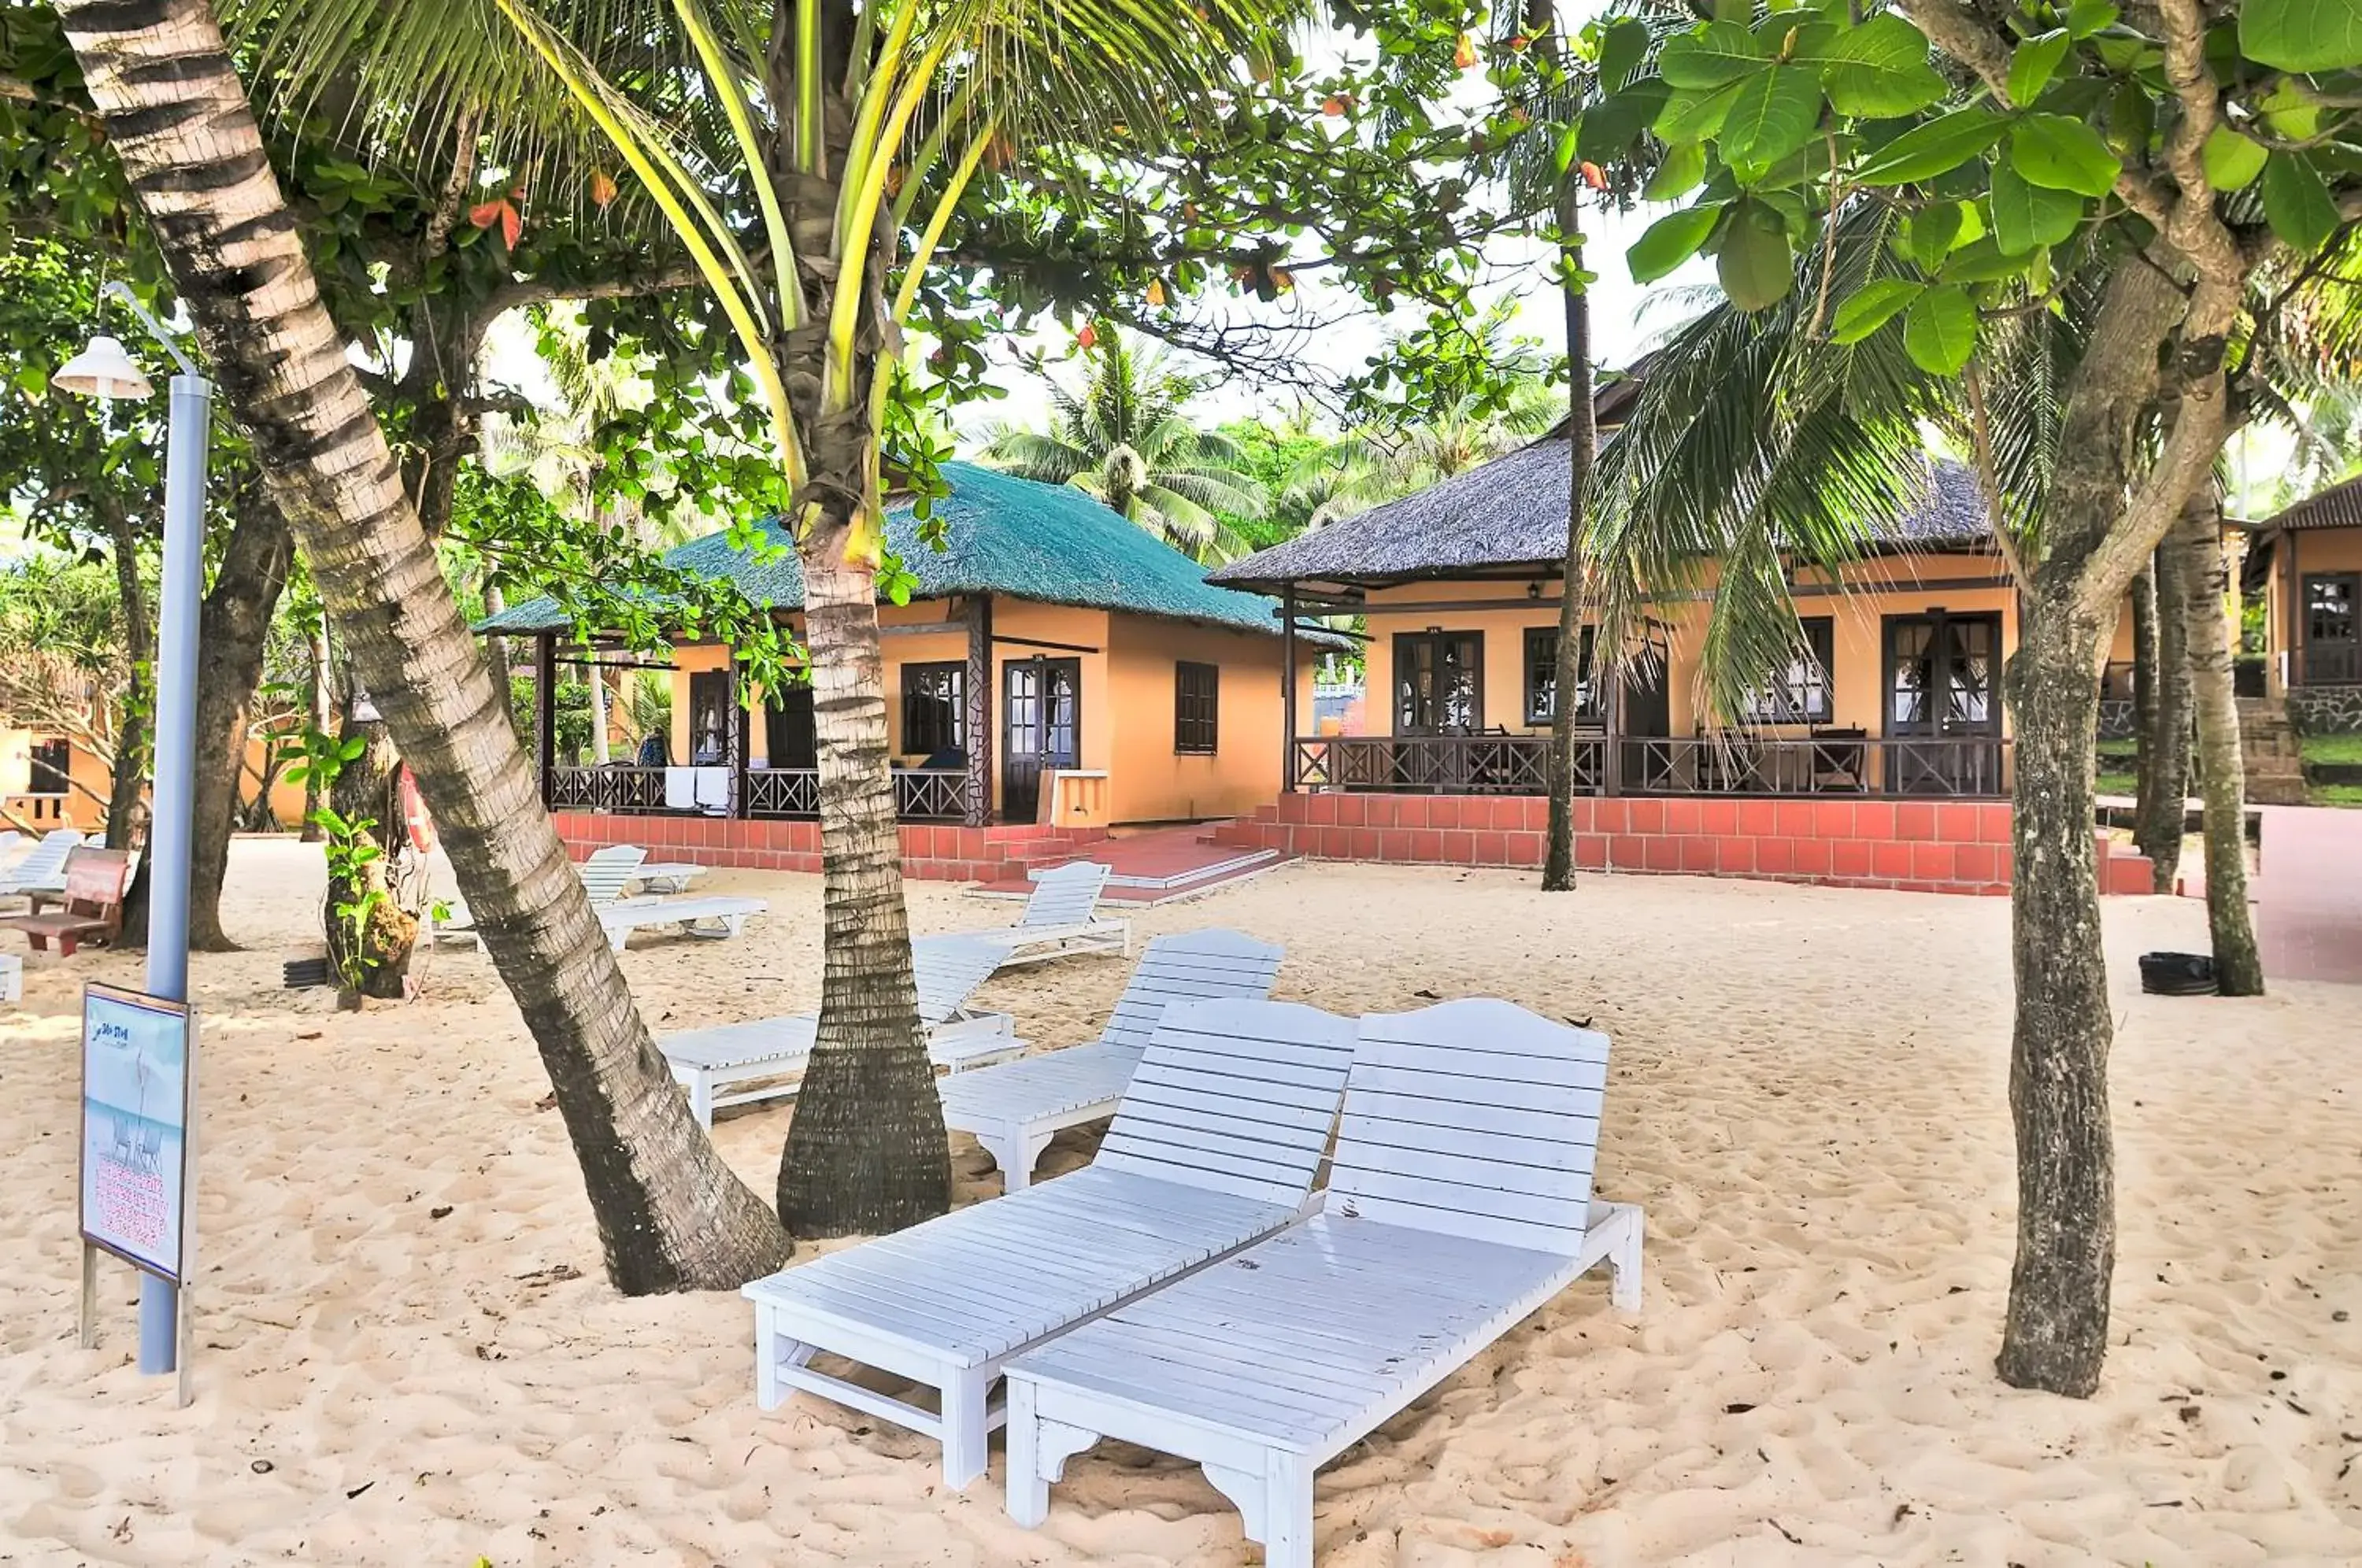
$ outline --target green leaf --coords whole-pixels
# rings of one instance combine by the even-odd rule
[[[1830,335],[1834,343],[1848,345],[1863,340],[1923,294],[1926,286],[1918,282],[1898,278],[1882,278],[1870,281],[1838,304],[1833,315]]]
[[[2207,184],[2218,191],[2228,192],[2242,189],[2255,181],[2264,171],[2268,152],[2261,144],[2224,125],[2216,125],[2204,144],[2202,156]]]
[[[2036,113],[2021,116],[2010,129],[2010,160],[2029,183],[2092,197],[2103,196],[2113,189],[2123,164],[2096,130],[2082,122],[2059,115]]]
[[[1960,284],[1994,282],[2024,277],[2047,252],[2039,249],[2028,253],[2004,254],[1994,237],[1990,236],[1955,250],[1947,259],[1939,275],[1941,282]]]
[[[1656,119],[1668,99],[1670,89],[1662,81],[1650,76],[1589,107],[1582,114],[1577,135],[1578,157],[1605,165],[1626,156]]]
[[[1963,224],[1959,204],[1948,202],[1915,213],[1904,221],[1897,234],[1904,254],[1924,271],[1933,272],[1951,248]]]
[[[1668,275],[1698,252],[1714,229],[1724,210],[1720,204],[1682,209],[1654,223],[1628,250],[1628,261],[1633,279],[1637,283],[1650,283]]]
[[[2263,171],[2261,193],[2267,219],[2275,235],[2301,253],[2309,254],[2318,249],[2338,227],[2338,211],[2322,179],[2310,161],[2300,155],[2272,151]]]
[[[1930,289],[1912,302],[1904,318],[1904,346],[1914,362],[1932,375],[1953,376],[1964,369],[1974,352],[1977,334],[1976,311],[1964,287],[1945,286]]]
[[[1912,183],[1950,171],[1983,153],[2001,138],[2006,124],[1982,108],[1971,107],[1952,112],[1906,132],[1865,159],[1854,173],[1856,183],[1877,186]]]
[[[1575,121],[1565,128],[1559,138],[1554,154],[1554,172],[1562,175],[1575,164],[1578,153],[1582,119],[1579,115]]]
[[[1822,94],[1819,81],[1812,72],[1785,64],[1742,79],[1720,132],[1719,147],[1726,160],[1770,165],[1800,149],[1811,137],[1819,116]]]
[[[2007,160],[1994,166],[1992,181],[1992,205],[1994,238],[2001,253],[2019,256],[2042,247],[2061,243],[2072,234],[2083,214],[2083,202],[2074,194],[2031,184]]]
[[[2031,107],[2067,54],[2070,43],[2069,29],[2061,28],[2037,34],[2021,42],[2014,51],[2005,82],[2010,101],[2018,107]]]
[[[2310,73],[2342,70],[2362,65],[2362,0],[2250,0],[2238,10],[2240,52],[2255,61],[2291,72]]]
[[[1700,183],[1704,177],[1706,160],[1705,148],[1697,142],[1672,146],[1642,191],[1643,197],[1651,201],[1671,201],[1682,197]]]
[[[2092,37],[2112,25],[2119,14],[2118,7],[2107,0],[2074,0],[2067,13],[2067,28],[2071,39],[2079,41]]]
[[[2275,135],[2291,140],[2307,140],[2320,133],[2322,116],[2321,106],[2309,97],[2292,82],[2281,81],[2258,101],[2257,106],[2263,116],[2267,127]]]
[[[1894,13],[1882,13],[1859,27],[1842,28],[1827,38],[1818,29],[1798,51],[1799,61],[1818,65],[1828,98],[1839,114],[1855,118],[1890,118],[1914,114],[1943,99],[1948,90],[1943,77],[1930,65],[1928,42],[1918,30]]]
[[[1748,28],[1734,22],[1719,21],[1668,40],[1660,54],[1659,74],[1676,89],[1715,90],[1763,70],[1770,62]]]
[[[1634,72],[1645,58],[1650,36],[1647,23],[1628,17],[1613,24],[1606,28],[1600,40],[1598,69],[1602,83],[1611,91],[1619,91],[1629,83]]]
[[[1794,264],[1787,233],[1775,211],[1758,203],[1742,201],[1735,210],[1716,257],[1719,280],[1725,293],[1741,311],[1756,312],[1776,304],[1789,293],[1794,284]]]
[[[1669,145],[1703,141],[1718,134],[1743,84],[1735,83],[1708,93],[1683,90],[1667,100],[1653,127],[1656,135]]]

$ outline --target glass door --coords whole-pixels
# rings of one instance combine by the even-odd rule
[[[2300,678],[2305,686],[2362,682],[2362,573],[2308,575],[2305,579],[2304,648]]]
[[[1004,724],[1002,809],[1005,821],[1032,822],[1039,819],[1041,780],[1044,770],[1079,767],[1079,660],[1035,658],[1010,662],[1004,668]]]
[[[1893,792],[1983,796],[2001,793],[2000,615],[1992,613],[1953,615],[1938,612],[1885,619],[1886,739],[1901,744],[1888,745],[1886,784]]]

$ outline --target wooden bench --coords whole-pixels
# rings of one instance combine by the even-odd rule
[[[47,951],[53,939],[61,956],[71,956],[84,941],[111,942],[120,936],[125,890],[132,860],[127,852],[77,847],[68,858],[61,910],[0,917],[0,926],[24,931],[34,952]]]

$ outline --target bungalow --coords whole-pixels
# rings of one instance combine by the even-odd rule
[[[2301,729],[2362,733],[2362,478],[2340,483],[2262,521],[2247,524],[2250,543],[2245,576],[2250,588],[2260,586],[2266,600],[2267,693],[2285,698],[2290,716]]]
[[[1068,843],[1120,825],[1231,816],[1273,798],[1281,781],[1274,734],[1295,686],[1309,690],[1312,664],[1334,638],[1285,646],[1271,601],[1206,582],[1203,568],[1082,492],[953,462],[943,469],[952,492],[933,507],[949,536],[940,550],[922,541],[907,501],[889,510],[888,541],[918,580],[908,603],[879,606],[897,800],[907,825],[904,850],[912,874],[973,878],[1017,856],[1005,846],[1048,835]],[[537,746],[545,798],[569,840],[695,847],[709,860],[817,869],[819,799],[811,690],[807,684],[765,691],[747,683],[725,646],[682,642],[670,654],[671,727],[632,759],[599,768],[563,764],[553,755],[551,700],[559,662],[629,662],[607,640],[583,650],[563,609],[541,597],[483,621],[479,631],[534,639],[539,673]],[[734,582],[800,635],[803,580],[791,550],[759,564],[718,533],[670,551],[668,565]]]
[[[1793,582],[1806,646],[1734,725],[1703,712],[1697,694],[1711,591],[1666,594],[1650,608],[1644,653],[1620,684],[1584,679],[1577,690],[1577,792],[1578,865],[1717,872],[1992,892],[2005,887],[2013,767],[2001,672],[2017,640],[2018,602],[1972,473],[1940,461],[1876,526],[1879,547],[1834,575],[1799,568]],[[1566,436],[1557,433],[1440,484],[1218,569],[1211,581],[1278,596],[1288,624],[1304,615],[1360,614],[1366,633],[1369,735],[1311,734],[1285,714],[1283,796],[1236,834],[1238,841],[1318,854],[1519,865],[1539,861],[1552,713],[1570,465]],[[1595,626],[1584,626],[1582,665],[1590,667]],[[2128,657],[2129,616],[2115,655]]]

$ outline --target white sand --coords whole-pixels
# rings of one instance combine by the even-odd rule
[[[1320,1476],[1316,1507],[1323,1568],[1600,1568],[1627,1564],[2320,1564],[2362,1562],[2362,989],[2289,984],[2257,1003],[2131,995],[2131,955],[2202,939],[2195,905],[2116,899],[2107,915],[2123,1028],[2114,1066],[2123,1223],[2109,1375],[2089,1403],[2012,1392],[1992,1375],[2012,1248],[2004,901],[1677,879],[1600,878],[1550,900],[1515,873],[1301,867],[1142,917],[1144,933],[1222,922],[1289,944],[1278,993],[1352,1012],[1485,992],[1609,1030],[1617,1054],[1602,1155],[1602,1191],[1649,1207],[1649,1300],[1637,1320],[1611,1313],[1604,1278],[1588,1278]],[[748,1309],[733,1296],[623,1301],[605,1286],[578,1176],[530,1042],[482,956],[443,955],[426,1003],[349,1019],[277,989],[280,954],[315,918],[317,852],[279,843],[237,846],[230,924],[257,952],[196,962],[205,1027],[199,1402],[175,1412],[165,1383],[135,1375],[131,1276],[109,1264],[101,1348],[74,1345],[73,1006],[83,977],[138,983],[135,959],[34,960],[23,1012],[0,1011],[0,1562],[648,1563],[1240,1565],[1255,1560],[1232,1513],[1193,1468],[1113,1445],[1075,1460],[1040,1533],[1007,1522],[996,1473],[965,1496],[944,1495],[926,1442],[800,1396],[771,1417],[753,1406]],[[713,886],[764,891],[774,911],[736,944],[637,939],[624,967],[658,1028],[808,1006],[816,997],[816,878],[723,873]],[[985,994],[1042,1043],[1087,1038],[1124,978],[1119,962],[1085,958],[1027,969]],[[767,1194],[789,1111],[768,1107],[717,1129],[729,1161]],[[1008,918],[1008,909],[915,884],[922,931]],[[955,1148],[967,1196],[999,1189],[965,1138]],[[1090,1140],[1067,1134],[1044,1168],[1079,1165]]]

